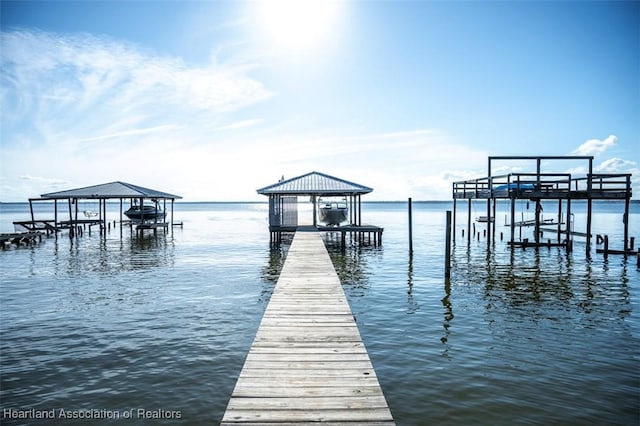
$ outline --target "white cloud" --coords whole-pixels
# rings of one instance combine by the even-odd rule
[[[204,66],[191,66],[179,58],[156,55],[138,46],[112,39],[85,34],[63,35],[38,31],[21,30],[0,33],[2,48],[0,59],[0,109],[2,128],[0,167],[3,182],[0,199],[17,201],[55,190],[121,180],[173,192],[175,188],[186,189],[199,199],[212,199],[211,186],[198,186],[206,175],[223,169],[228,172],[232,164],[224,157],[234,154],[226,141],[214,135],[216,131],[226,130],[225,137],[261,125],[262,119],[238,120],[235,115],[248,107],[269,99],[274,94],[250,74],[256,67],[246,60],[229,63],[214,62]],[[32,176],[49,176],[45,179],[37,179]],[[196,173],[201,174],[188,181]]]
[[[617,137],[614,135],[609,135],[605,140],[594,139],[588,140],[585,142],[572,152],[572,154],[577,155],[581,155],[585,156],[590,155],[598,155],[602,153],[615,145],[617,141]]]
[[[163,125],[147,128],[132,129],[125,131],[103,135],[92,137],[86,138],[80,141],[83,142],[98,141],[102,140],[120,138],[131,136],[162,132],[176,129],[179,127],[175,125]]]
[[[637,164],[635,162],[626,160],[619,158],[611,158],[604,161],[595,167],[597,172],[606,173],[631,173],[636,174],[640,171]]]
[[[223,131],[239,129],[252,127],[264,121],[261,119],[246,119],[248,120],[243,120],[235,122],[215,128],[214,130],[219,131]]]
[[[287,125],[258,118],[246,118],[244,109],[268,99],[274,94],[262,82],[250,76],[253,65],[247,62],[229,64],[214,62],[209,66],[191,67],[179,58],[161,57],[129,44],[89,35],[61,35],[31,31],[2,32],[2,123],[3,129],[1,166],[2,182],[0,201],[19,201],[44,193],[120,180],[181,195],[187,201],[210,200],[264,200],[254,190],[276,181],[281,176],[291,177],[315,170],[357,182],[375,188],[369,200],[426,199],[451,199],[451,181],[485,176],[487,152],[459,144],[444,132],[432,129],[402,129],[378,132],[337,129],[324,129],[305,132],[291,131]],[[475,174],[450,169],[452,164],[462,165],[467,170],[478,170]]]
[[[263,166],[256,165],[256,169],[268,169],[268,173],[254,172],[265,177],[257,181],[266,185],[273,183],[283,174],[288,178],[315,170],[356,182],[374,188],[374,192],[367,196],[367,200],[396,200],[411,197],[417,200],[436,199],[451,200],[451,183],[459,178],[477,177],[486,173],[486,153],[457,143],[443,132],[431,129],[417,129],[388,133],[370,133],[359,135],[346,135],[340,132],[313,137],[313,135],[298,135],[282,138],[275,135],[272,140],[264,140],[260,147],[255,147],[260,152],[255,156],[261,159]],[[451,164],[462,164],[478,173],[451,172]]]
[[[45,183],[51,185],[62,185],[69,183],[66,181],[55,178],[45,177],[41,176],[22,175],[18,177],[19,180],[31,182],[38,182]]]
[[[261,82],[249,76],[252,64],[213,64],[202,67],[191,67],[180,59],[154,55],[130,44],[89,35],[62,35],[33,31],[2,32],[2,97],[3,125],[7,130],[4,143],[10,143],[12,135],[17,137],[26,133],[44,143],[57,141],[55,136],[84,140],[101,137],[106,134],[124,134],[164,126],[180,125],[186,123],[224,123],[230,113],[265,100],[273,95]]]

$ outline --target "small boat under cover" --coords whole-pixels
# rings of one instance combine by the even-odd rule
[[[347,220],[348,209],[347,205],[346,200],[335,201],[329,200],[319,200],[319,205],[320,221],[329,225],[339,226],[343,222]]]
[[[133,205],[127,210],[123,213],[130,219],[139,221],[164,220],[166,213],[156,206],[150,205],[143,205],[142,208],[137,205]]]

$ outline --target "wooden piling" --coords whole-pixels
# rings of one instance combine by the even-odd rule
[[[468,202],[467,225],[467,245],[470,246],[472,231],[471,228],[471,211],[472,201],[469,197]],[[475,233],[475,226],[474,228],[474,235]]]
[[[446,211],[446,233],[445,240],[446,238],[445,247],[445,278],[450,278],[451,250],[451,211]]]
[[[413,250],[412,229],[412,197],[408,198],[408,225],[409,231],[408,229],[409,235],[409,255],[413,254]]]

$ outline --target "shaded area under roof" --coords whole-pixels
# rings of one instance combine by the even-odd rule
[[[81,199],[138,198],[163,199],[181,199],[182,197],[175,195],[118,181],[109,183],[62,191],[49,193],[40,195],[44,199],[62,199],[77,198]]]
[[[258,194],[267,195],[277,194],[280,195],[308,195],[312,194],[327,195],[341,195],[364,194],[372,192],[373,189],[359,184],[318,172],[314,171],[300,176],[281,181],[257,190]]]

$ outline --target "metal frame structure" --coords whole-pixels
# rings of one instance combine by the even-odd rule
[[[510,199],[511,207],[510,242],[513,245],[532,245],[537,246],[550,244],[540,242],[541,228],[540,214],[542,210],[540,204],[542,200],[558,200],[558,245],[564,245],[569,252],[572,248],[572,231],[569,225],[563,230],[559,227],[563,221],[563,200],[566,206],[566,223],[570,225],[571,207],[571,200],[587,200],[586,247],[587,258],[590,256],[592,212],[592,200],[619,200],[625,203],[623,220],[624,226],[624,252],[630,251],[628,226],[629,206],[632,194],[631,181],[631,174],[613,174],[593,173],[593,156],[489,156],[488,161],[488,173],[486,177],[476,179],[454,182],[452,189],[454,204],[454,229],[455,221],[456,200],[467,199],[469,204],[468,230],[471,230],[471,201],[475,199],[487,199],[486,221],[487,249],[491,248],[491,242],[495,237],[495,228],[492,224],[495,217],[496,199]],[[526,200],[535,202],[534,243],[515,241],[515,200]],[[587,162],[586,176],[575,177],[570,173],[544,172],[543,162],[575,160]],[[500,175],[492,175],[493,161],[526,161],[535,161],[535,171]],[[467,239],[470,244],[471,232],[467,232]],[[561,234],[567,237],[561,243]]]
[[[132,205],[137,200],[142,208],[145,200],[160,201],[164,203],[163,208],[166,212],[166,201],[171,200],[171,216],[170,223],[158,222],[150,226],[154,229],[159,225],[167,227],[173,225],[174,201],[183,197],[123,182],[114,182],[44,194],[39,198],[30,198],[29,201],[32,226],[37,227],[40,222],[47,223],[50,229],[52,222],[54,230],[65,228],[72,230],[76,227],[82,225],[100,225],[101,232],[107,228],[106,214],[107,210],[107,200],[120,200],[120,223],[123,223],[123,201],[128,199]],[[78,215],[79,211],[78,202],[82,200],[97,200],[99,204],[98,219],[79,219]],[[54,219],[43,221],[34,218],[33,202],[54,201]],[[58,218],[58,201],[65,201],[68,206],[69,219],[63,221]],[[29,222],[21,222],[25,227]]]

